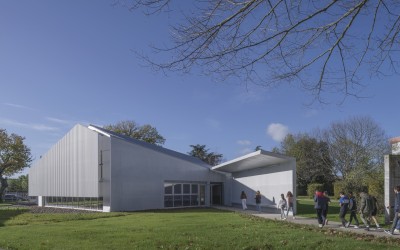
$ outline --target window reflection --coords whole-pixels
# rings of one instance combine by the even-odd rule
[[[205,205],[205,184],[185,183],[164,183],[164,208],[175,207],[181,207],[200,206]]]
[[[103,197],[61,197],[47,196],[49,197],[45,197],[45,205],[48,206],[58,207],[69,208],[85,209],[92,210],[98,210],[102,211],[103,209]]]

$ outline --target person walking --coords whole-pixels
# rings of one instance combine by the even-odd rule
[[[356,223],[354,227],[355,229],[359,228],[359,222],[357,218],[357,204],[356,199],[353,195],[353,192],[349,192],[349,196],[348,194],[349,200],[349,204],[350,218],[346,225],[346,227],[347,229],[350,225],[353,219],[354,219],[355,223]]]
[[[378,209],[378,205],[376,197],[372,196],[370,196],[372,200],[372,205],[373,209],[371,213],[371,217],[375,224],[377,229],[381,229],[381,228],[376,217]]]
[[[245,192],[243,191],[242,190],[240,197],[242,204],[242,208],[243,210],[247,210],[247,196]]]
[[[360,216],[365,226],[365,230],[369,231],[370,227],[371,216],[373,208],[372,200],[370,196],[365,192],[361,192],[360,195],[361,198],[360,203]]]
[[[329,205],[331,201],[327,191],[324,191],[323,195],[326,197],[326,208],[322,211],[323,215],[324,219],[325,217],[324,225],[328,225],[328,221],[327,217]]]
[[[400,233],[400,220],[398,220],[396,227],[394,231],[394,233]]]
[[[284,194],[281,194],[281,197],[277,205],[277,208],[280,209],[281,219],[282,220],[286,220],[287,218],[285,214],[285,209],[287,205],[287,202],[285,198]]]
[[[399,219],[400,205],[400,186],[396,186],[395,188],[394,186],[395,199],[394,212],[394,216],[393,223],[390,229],[391,230],[385,230],[385,233],[387,233],[391,235],[393,235],[397,224]]]
[[[341,221],[342,225],[341,227],[346,227],[347,222],[345,218],[346,215],[348,211],[349,201],[348,197],[343,193],[345,192],[340,192],[340,200],[339,198],[340,210],[339,217]]]
[[[323,193],[318,190],[316,190],[314,197],[314,201],[315,203],[314,208],[316,209],[318,224],[319,224],[319,228],[322,228],[324,224],[326,219],[323,214],[323,210],[325,210],[327,205],[327,200]]]
[[[287,206],[287,211],[286,218],[288,218],[289,210],[291,209],[292,211],[293,219],[295,219],[294,202],[295,202],[293,194],[291,191],[288,191],[286,197],[288,205]]]
[[[257,191],[255,195],[255,197],[256,207],[258,212],[261,212],[261,195],[260,191]]]

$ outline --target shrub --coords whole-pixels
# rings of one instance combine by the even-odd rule
[[[307,190],[307,194],[309,197],[313,197],[316,190],[324,191],[324,184],[318,183],[310,183],[309,185],[308,183]]]
[[[331,196],[338,198],[341,191],[345,192],[347,191],[346,189],[346,185],[345,181],[337,181],[333,184],[334,188],[334,194]]]

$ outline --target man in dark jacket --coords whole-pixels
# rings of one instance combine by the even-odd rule
[[[315,205],[314,208],[316,209],[318,222],[319,223],[319,227],[322,228],[325,223],[326,219],[324,216],[323,211],[326,209],[327,205],[327,199],[323,194],[321,191],[317,190],[315,193],[314,198]]]
[[[371,197],[366,193],[365,192],[361,192],[360,195],[361,198],[360,203],[360,209],[361,219],[363,222],[366,228],[365,228],[368,232],[370,227],[371,216],[373,209],[373,205]]]
[[[399,220],[400,204],[400,186],[396,186],[394,189],[395,195],[394,215],[393,223],[392,226],[390,230],[385,230],[385,232],[391,235],[393,235],[398,221]]]
[[[349,192],[349,203],[350,217],[349,221],[346,225],[346,228],[348,228],[354,218],[355,224],[354,228],[358,228],[359,224],[356,213],[357,213],[357,205],[355,197],[353,196],[353,192]]]

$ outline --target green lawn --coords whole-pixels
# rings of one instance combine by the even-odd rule
[[[116,213],[68,214],[32,214],[18,210],[0,210],[0,248],[5,249],[283,249],[399,249],[400,241],[395,239],[383,238],[363,237],[334,230],[320,230],[315,227],[292,224],[287,222],[267,220],[242,214],[211,209],[188,209],[184,210],[173,210],[150,212]]]

